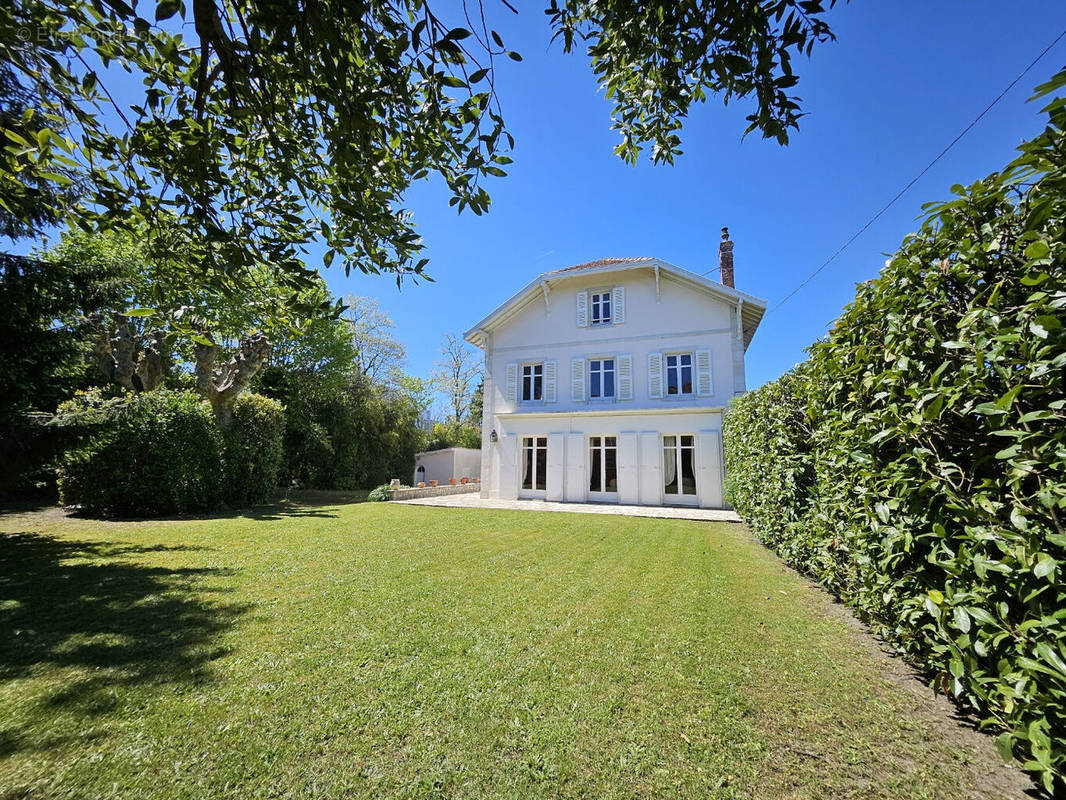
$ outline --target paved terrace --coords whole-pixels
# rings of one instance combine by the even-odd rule
[[[483,499],[476,493],[452,495],[393,501],[401,504],[438,506],[456,508],[475,508],[601,514],[662,518],[671,518],[707,521],[741,522],[741,518],[734,511],[685,507],[663,507],[608,504],[551,502],[540,500],[499,500]]]

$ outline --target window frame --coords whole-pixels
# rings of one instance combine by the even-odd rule
[[[585,359],[586,363],[586,395],[589,402],[616,402],[618,397],[618,371],[617,356],[613,355],[591,356]],[[610,361],[612,365],[610,372],[612,377],[612,385],[613,393],[609,395],[603,395],[603,378],[607,371],[602,368],[605,361]],[[600,379],[600,396],[593,396],[592,391],[593,384],[592,379],[593,372],[592,367],[593,362],[598,362],[602,365],[598,371]]]
[[[662,353],[663,365],[663,398],[691,398],[696,396],[696,386],[697,376],[695,350],[679,350]],[[677,371],[677,392],[670,392],[670,375],[672,369]],[[689,391],[683,391],[683,373],[685,369],[689,369]],[[668,361],[672,358],[677,359],[677,365],[671,369]],[[689,365],[683,365],[680,360],[687,356],[689,360]]]
[[[614,295],[613,287],[586,290],[588,293],[588,327],[604,327],[612,325],[614,320]],[[595,315],[595,310],[597,307],[602,308],[604,302],[606,302],[608,307],[608,314],[606,319],[597,319]],[[606,298],[598,301],[596,298]]]
[[[544,404],[545,374],[545,361],[536,361],[520,362],[518,370],[518,403],[523,404]],[[527,378],[526,369],[530,369],[529,381],[530,397],[526,399],[526,384]],[[535,397],[536,380],[539,376],[540,381],[540,397]],[[539,375],[535,373],[539,368]]]

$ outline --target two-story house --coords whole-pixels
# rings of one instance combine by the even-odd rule
[[[661,505],[685,504],[717,509],[723,505],[722,415],[731,397],[745,390],[744,354],[767,306],[765,302],[733,288],[732,244],[724,228],[720,252],[721,284],[655,258],[604,259],[542,274],[467,332],[464,338],[485,351],[481,495],[492,499],[539,498],[558,501]]]

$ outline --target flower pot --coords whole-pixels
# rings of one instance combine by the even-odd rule
[[[473,483],[476,484],[480,483],[479,482],[479,477],[474,477],[473,479]]]
[[[420,482],[417,484],[417,488],[424,488],[426,487],[426,483],[424,482]]]
[[[450,478],[449,480],[449,484],[453,486],[458,484],[455,478]]]
[[[429,484],[430,484],[431,487],[435,487],[439,484],[437,480],[430,480]]]
[[[469,478],[467,477],[463,477],[460,479],[460,483],[465,485],[465,484],[469,483]]]

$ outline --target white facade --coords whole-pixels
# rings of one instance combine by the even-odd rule
[[[765,302],[656,259],[607,259],[542,275],[465,334],[468,341],[485,349],[482,467],[482,497],[512,499],[524,497],[576,502],[615,502],[647,505],[690,504],[713,509],[723,507],[722,414],[731,397],[744,391],[744,353],[765,309]]]
[[[481,450],[469,448],[445,448],[415,454],[415,466],[412,486],[416,486],[421,482],[428,484],[432,481],[436,481],[441,485],[446,485],[452,477],[458,481],[465,477],[471,479],[480,478]]]

